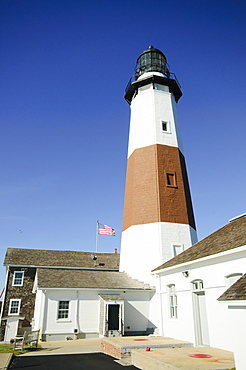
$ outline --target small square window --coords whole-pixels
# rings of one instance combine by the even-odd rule
[[[167,128],[168,123],[166,121],[162,121],[162,129],[163,131],[167,131],[168,127]]]
[[[58,314],[58,319],[67,319],[69,314],[69,301],[59,301]]]
[[[170,133],[170,123],[169,121],[165,121],[161,120],[161,128],[162,132],[166,133]]]
[[[177,187],[176,177],[175,173],[169,173],[171,172],[167,173],[166,174],[166,178],[167,186],[170,187]]]
[[[184,250],[184,246],[182,245],[173,245],[173,247],[174,257],[183,252]]]
[[[21,300],[19,299],[10,299],[9,311],[9,315],[18,315],[20,310],[20,304]]]
[[[23,279],[24,273],[20,271],[19,273],[19,271],[15,271],[14,273],[13,280],[13,284],[11,285],[16,286],[22,286],[23,284]]]

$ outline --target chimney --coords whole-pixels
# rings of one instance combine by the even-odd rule
[[[117,248],[114,249],[114,254],[117,254]]]

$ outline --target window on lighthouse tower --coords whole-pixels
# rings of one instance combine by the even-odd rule
[[[174,173],[168,172],[170,173],[166,173],[166,182],[168,187],[175,187],[176,189],[177,185],[176,178],[176,174]]]
[[[170,122],[169,121],[165,121],[161,120],[161,129],[163,133],[167,133],[170,134],[171,132],[170,126]]]
[[[166,121],[162,121],[162,131],[166,132],[168,130],[168,126],[167,128],[168,124]]]

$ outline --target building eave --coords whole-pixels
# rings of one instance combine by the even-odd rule
[[[219,302],[226,304],[229,306],[246,306],[246,301],[245,299],[243,300],[219,300]]]
[[[86,288],[82,287],[82,288],[75,287],[71,288],[62,287],[38,287],[37,290],[44,291],[50,290],[48,291],[57,290],[63,290],[65,289],[67,291],[76,291],[80,290],[81,291],[85,290],[87,291],[91,290],[96,291],[114,291],[131,292],[135,291],[148,292],[155,291],[155,288],[153,287],[148,288],[144,289],[138,288],[105,288],[101,287],[93,288]]]
[[[229,256],[235,254],[241,253],[246,251],[246,245],[240,247],[231,249],[223,252],[218,253],[204,257],[194,260],[185,262],[172,266],[160,269],[161,270],[152,271],[152,275],[167,274],[170,272],[174,272],[175,270],[186,269],[191,266],[197,264],[203,264],[210,261],[214,259],[220,259],[220,258]]]
[[[26,268],[37,268],[54,269],[58,269],[81,270],[85,270],[102,271],[119,271],[119,268],[103,268],[83,267],[79,267],[61,266],[53,266],[35,265],[13,264],[4,264],[5,267],[9,267]]]

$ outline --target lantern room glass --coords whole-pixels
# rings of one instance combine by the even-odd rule
[[[163,74],[167,77],[169,78],[170,77],[170,73],[168,67],[166,58],[162,52],[152,47],[149,47],[149,49],[145,50],[139,57],[137,61],[136,70],[136,78],[137,78],[146,72],[159,72]]]

